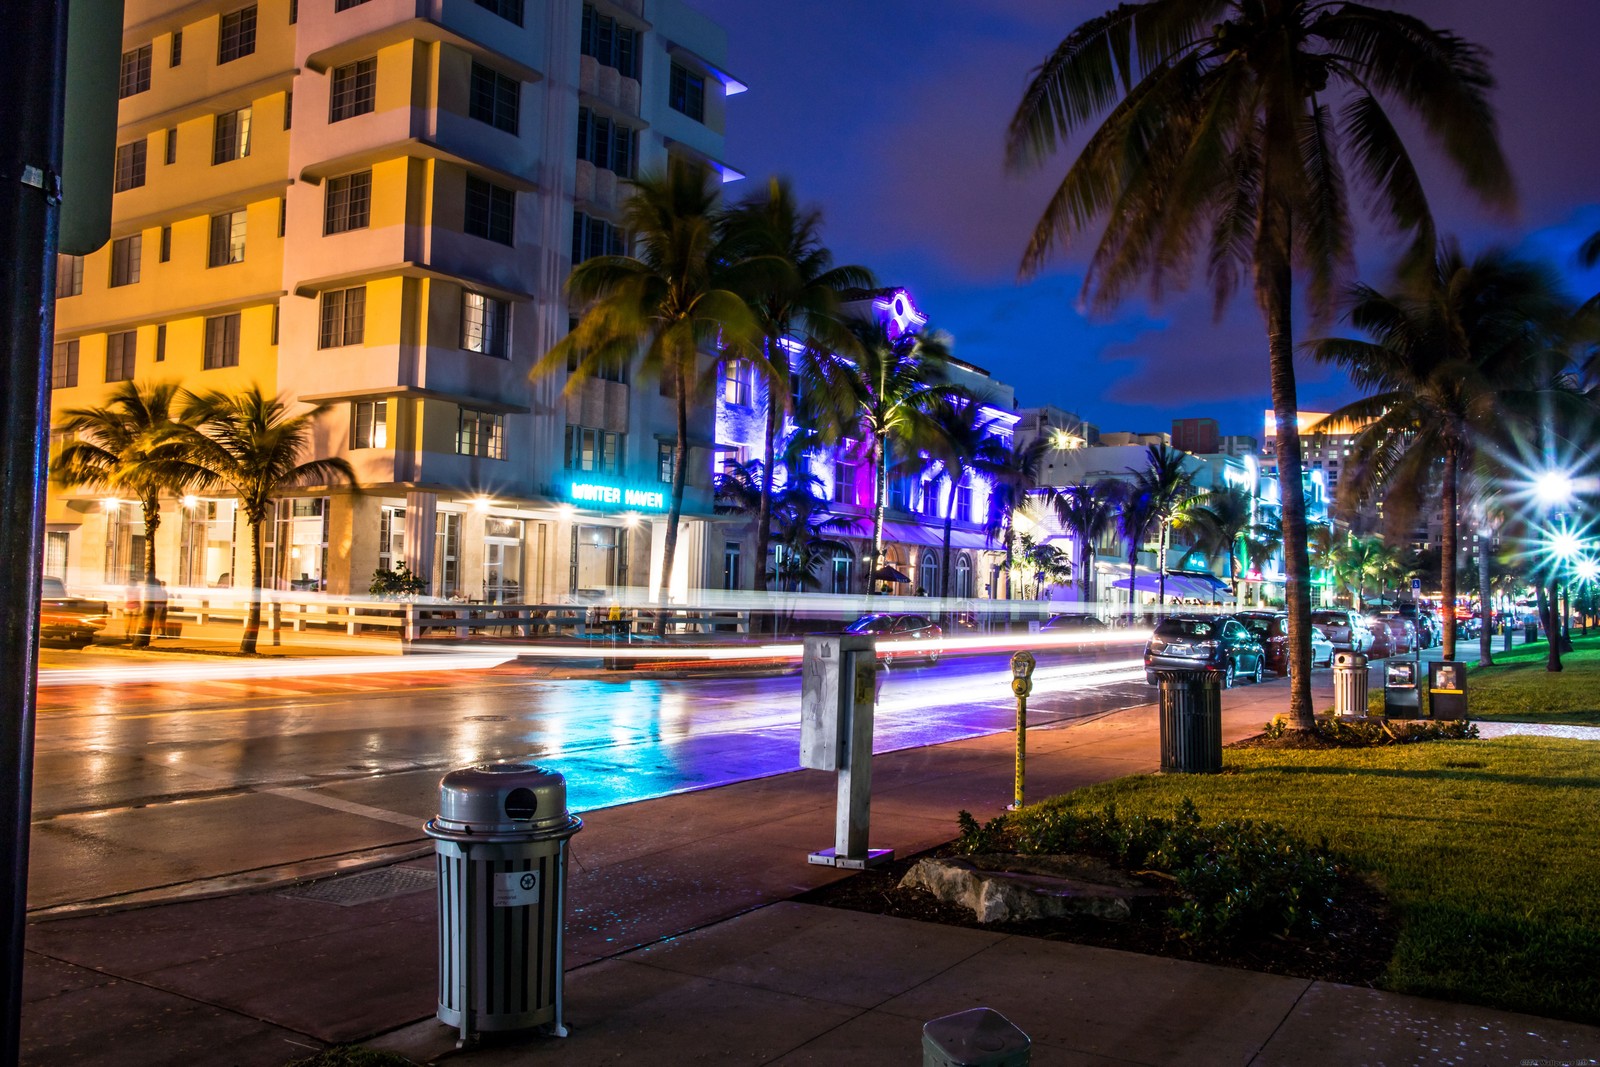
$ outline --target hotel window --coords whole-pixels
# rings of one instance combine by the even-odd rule
[[[352,402],[351,423],[352,428],[351,449],[387,448],[387,400]]]
[[[504,460],[504,415],[464,407],[460,409],[456,449],[457,454]]]
[[[742,360],[729,360],[724,363],[723,386],[723,398],[726,403],[748,407],[752,401],[751,369],[749,364]]]
[[[108,383],[131,380],[134,376],[136,352],[136,334],[133,330],[108,334],[107,339],[105,373],[105,381]]]
[[[523,14],[524,4],[523,0],[475,0],[478,6],[490,11],[520,27],[523,23]]]
[[[183,38],[183,31],[180,29],[173,32],[170,46],[169,67],[178,67],[182,60]]]
[[[469,174],[466,179],[466,193],[464,233],[508,245],[513,244],[515,193]]]
[[[211,216],[208,267],[215,267],[243,262],[245,254],[246,214],[244,208]]]
[[[141,47],[122,53],[121,60],[119,87],[119,98],[126,98],[149,90],[151,83],[152,44],[147,44]]]
[[[566,429],[564,467],[568,470],[602,473],[620,475],[622,471],[622,457],[625,434],[569,424]]]
[[[657,479],[663,483],[672,483],[675,470],[675,444],[659,440],[658,444],[657,467]]]
[[[853,505],[857,503],[856,494],[857,464],[840,457],[834,462],[832,502]]]
[[[111,268],[109,286],[116,287],[137,283],[140,279],[142,260],[142,234],[136,234],[112,241]]]
[[[598,167],[612,171],[622,177],[634,177],[637,152],[637,132],[585,107],[579,107],[577,157]]]
[[[293,90],[286,91],[285,96],[283,124],[283,129],[287,130],[291,129],[292,124],[293,102]]]
[[[241,313],[235,313],[206,318],[203,355],[203,370],[239,366],[239,354]]]
[[[580,36],[580,52],[597,60],[600,65],[612,67],[625,77],[638,79],[639,31],[608,16],[600,14],[591,3],[583,6]]]
[[[167,331],[167,324],[157,324],[156,333],[156,341],[154,358],[155,362],[164,362],[166,353]]]
[[[471,68],[469,98],[469,117],[486,123],[498,129],[514,134],[518,132],[521,82],[475,61]]]
[[[213,151],[213,166],[249,156],[251,147],[252,108],[246,107],[238,110],[217,115],[215,119]]]
[[[572,262],[576,265],[591,257],[604,255],[623,256],[628,254],[626,234],[621,228],[606,220],[593,217],[581,212],[574,212]]]
[[[395,564],[404,560],[404,523],[405,508],[396,506],[385,506],[380,509],[379,553],[378,569],[392,570]]]
[[[436,517],[436,555],[435,595],[448,598],[456,594],[459,587],[459,566],[458,557],[461,523],[461,514],[457,512],[437,512]]]
[[[696,73],[675,62],[671,67],[669,91],[669,107],[699,122],[704,122],[705,86],[705,79],[703,75]]]
[[[80,342],[75,339],[55,344],[52,366],[52,387],[57,389],[75,387],[78,383]]]
[[[342,290],[324,291],[321,296],[319,337],[318,348],[328,348],[362,344],[364,336],[365,286]]]
[[[55,294],[58,299],[82,294],[84,264],[84,257],[61,254],[57,255],[57,273]]]
[[[334,8],[336,12],[344,11],[368,2],[368,0],[335,0]]]
[[[221,16],[218,41],[218,65],[251,55],[255,49],[257,10],[255,4]]]
[[[329,122],[336,122],[375,111],[376,59],[372,57],[333,69],[331,76],[330,107]]]
[[[269,344],[273,346],[279,345],[280,341],[280,304],[274,303],[272,307],[272,311],[270,327]]]
[[[177,139],[177,129],[174,127],[166,129],[164,149],[164,165],[172,165],[176,162]]]
[[[114,175],[114,191],[119,192],[143,186],[146,176],[147,139],[142,139],[117,147],[115,152]]]
[[[172,233],[170,225],[165,225],[161,228],[158,253],[158,261],[164,263],[170,261],[171,251],[171,239]]]
[[[736,590],[741,589],[741,558],[742,552],[740,542],[725,541],[723,588],[727,590]]]
[[[956,489],[955,512],[954,518],[961,522],[971,522],[973,497],[972,486],[969,479],[964,477]]]
[[[327,180],[325,191],[324,234],[328,235],[365,228],[369,225],[371,194],[371,170]]]
[[[291,25],[296,25],[298,18],[298,0],[289,0],[288,23]]]
[[[505,301],[472,291],[462,291],[462,324],[461,347],[466,350],[500,358],[508,358],[507,342],[509,306]]]

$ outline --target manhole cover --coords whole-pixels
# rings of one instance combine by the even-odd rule
[[[510,717],[502,715],[474,715],[465,717],[465,721],[482,722],[503,722],[510,721]]]
[[[295,899],[310,900],[348,907],[415,892],[434,889],[437,883],[436,871],[424,868],[390,867],[363,873],[333,878],[288,889],[278,895]]]

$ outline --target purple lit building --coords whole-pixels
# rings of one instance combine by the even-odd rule
[[[942,579],[943,528],[947,509],[954,505],[951,542],[951,596],[982,599],[996,595],[1002,555],[983,533],[989,506],[989,485],[981,478],[968,478],[952,487],[936,463],[920,462],[908,470],[892,471],[886,489],[884,564],[908,576],[905,582],[876,583],[880,591],[902,596],[938,594]],[[828,528],[824,537],[839,544],[827,548],[815,572],[817,592],[841,594],[866,593],[872,550],[874,481],[870,440],[848,440],[810,454],[807,462],[811,491],[821,501]],[[763,455],[767,397],[765,386],[746,363],[725,363],[717,399],[713,475],[720,475],[736,464],[768,459]],[[977,366],[953,359],[947,378],[981,398],[983,417],[992,421],[994,435],[1008,446],[1018,419],[1013,389]],[[754,516],[731,518],[723,524],[722,589],[752,589],[757,563],[753,557],[756,533]],[[887,325],[891,336],[920,329],[928,321],[905,289],[885,289],[861,294],[845,306],[849,314],[876,316]],[[787,417],[776,444],[779,452],[798,427]],[[782,486],[791,474],[780,466],[774,480]],[[771,572],[773,559],[759,563]],[[798,349],[790,357],[798,363]]]

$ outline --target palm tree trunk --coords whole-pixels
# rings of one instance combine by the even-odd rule
[[[1554,583],[1550,583],[1548,599],[1545,587],[1542,583],[1536,582],[1537,611],[1546,631],[1547,647],[1547,672],[1560,672],[1564,669],[1561,659],[1559,637],[1554,626],[1554,610],[1553,605],[1556,587]]]
[[[1264,197],[1256,253],[1256,293],[1267,322],[1270,374],[1275,423],[1282,520],[1286,612],[1288,617],[1288,663],[1290,678],[1289,722],[1292,729],[1309,730],[1314,724],[1311,683],[1308,535],[1302,479],[1302,448],[1299,434],[1292,323],[1293,276],[1288,247],[1290,216],[1288,205],[1271,196]],[[1264,174],[1263,185],[1270,190],[1274,183]]]
[[[1164,596],[1167,565],[1167,543],[1168,529],[1164,519],[1159,530],[1158,545],[1158,617],[1164,613],[1165,600]]]
[[[156,587],[156,535],[161,522],[159,499],[153,494],[142,501],[144,524],[144,553],[140,618],[140,627],[133,640],[133,647],[139,648],[148,647],[154,634],[156,607],[155,591]]]
[[[1004,576],[1003,586],[1005,595],[1004,599],[1008,601],[1012,600],[1012,573],[1014,562],[1014,531],[1012,523],[1012,512],[1008,508],[1006,515],[1004,534],[1005,553]]]
[[[943,553],[941,559],[942,570],[940,595],[941,599],[948,599],[950,593],[952,528],[958,480],[952,479],[949,499],[944,520],[943,535]]]
[[[887,450],[881,436],[875,433],[873,448],[874,480],[873,537],[873,549],[866,579],[867,595],[876,595],[876,587],[873,575],[882,567],[883,553],[883,533],[886,511]]]
[[[755,549],[756,565],[752,589],[760,593],[767,590],[766,564],[771,542],[771,518],[775,459],[774,450],[780,423],[781,406],[774,395],[781,383],[769,377],[766,419],[764,435],[764,460],[760,499],[758,507]],[[770,361],[773,352],[782,350],[769,338],[767,347]],[[795,476],[790,471],[791,485]]]
[[[1129,555],[1130,574],[1128,620],[1130,628],[1136,624],[1136,588],[1137,566],[1137,547]]]
[[[677,424],[671,501],[663,545],[663,559],[661,575],[657,593],[659,605],[656,626],[657,636],[665,636],[667,624],[667,608],[675,560],[679,524],[683,506],[689,457],[688,430],[688,402],[689,376],[679,368],[674,368]]]
[[[1081,599],[1084,605],[1084,610],[1088,611],[1089,600],[1090,566],[1091,552],[1087,537],[1079,536],[1079,565],[1080,571],[1079,578],[1081,594]]]
[[[1445,466],[1442,496],[1443,526],[1441,544],[1442,657],[1446,660],[1454,660],[1456,649],[1456,580],[1458,481],[1457,448],[1447,444],[1445,451]]]
[[[1493,666],[1492,647],[1493,643],[1490,580],[1489,539],[1484,531],[1480,531],[1479,537],[1478,558],[1480,633],[1479,638],[1480,666]]]
[[[240,646],[241,653],[252,654],[256,652],[261,620],[261,597],[263,582],[262,559],[262,520],[250,520],[250,528],[252,563],[251,598]]]

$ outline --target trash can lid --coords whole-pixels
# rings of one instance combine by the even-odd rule
[[[1017,1056],[1030,1048],[1032,1042],[1026,1034],[997,1011],[986,1007],[979,1007],[928,1021],[923,1028],[925,1050],[930,1046],[952,1064],[992,1064],[1024,1062]]]
[[[453,770],[441,779],[438,823],[441,829],[465,833],[498,833],[561,828],[568,823],[566,780],[560,773],[528,763],[494,763]]]

